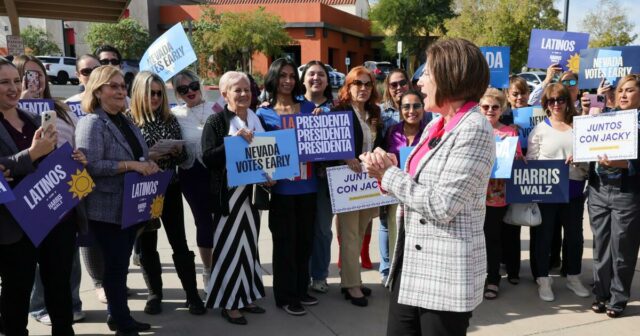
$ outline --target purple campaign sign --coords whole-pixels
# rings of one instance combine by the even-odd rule
[[[2,174],[0,172],[0,204],[2,204],[15,200],[15,196],[13,192]]]
[[[517,159],[513,164],[513,169],[511,177],[506,183],[506,203],[567,203],[569,200],[569,167],[564,160],[530,160],[526,162]]]
[[[80,101],[76,101],[74,102],[68,102],[67,104],[71,111],[72,112],[79,118],[83,117],[87,114],[81,110],[81,103]]]
[[[10,212],[36,247],[37,247],[48,234],[61,220],[64,216],[78,204],[80,200],[90,193],[95,185],[83,165],[72,159],[72,147],[66,142],[64,145],[47,156],[39,165],[36,171],[26,176],[17,186],[14,191],[17,200],[5,204]]]
[[[55,107],[53,99],[20,99],[18,103],[18,107],[23,110],[39,115],[43,112],[48,111],[54,110]]]
[[[540,68],[545,69],[552,64],[559,64],[564,71],[570,70],[577,74],[579,70],[580,50],[588,48],[589,34],[572,32],[533,29],[531,33],[527,66],[531,68]]]
[[[122,213],[122,227],[123,229],[148,220],[160,217],[162,213],[166,190],[171,179],[173,172],[168,170],[148,176],[144,176],[136,172],[133,172],[125,174]]]
[[[295,128],[296,139],[299,157],[299,162],[311,162],[350,159],[355,157],[352,114],[348,111],[321,113],[317,115],[309,114],[301,114],[286,116],[282,117],[283,129],[290,128]]]

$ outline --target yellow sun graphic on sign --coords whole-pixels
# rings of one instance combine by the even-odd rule
[[[164,201],[164,195],[157,195],[153,200],[150,209],[151,218],[155,219],[160,217],[162,213]]]
[[[91,177],[88,173],[86,169],[81,170],[77,169],[75,174],[71,174],[72,181],[67,182],[70,186],[69,192],[73,193],[73,198],[82,199],[92,192],[92,191],[95,186],[94,182]]]
[[[580,55],[577,53],[570,56],[567,62],[567,68],[572,72],[577,74],[579,71]]]

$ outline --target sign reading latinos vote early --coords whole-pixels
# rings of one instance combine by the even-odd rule
[[[615,88],[620,78],[630,74],[636,74],[640,73],[640,46],[628,46],[624,47],[611,47],[596,49],[585,49],[580,51],[579,89],[590,89],[597,88],[603,78],[614,88]]]
[[[544,120],[547,116],[545,110],[540,106],[533,106],[531,107],[527,107],[515,109],[512,110],[513,117],[514,123],[520,128],[518,129],[521,148],[527,148],[528,137],[531,132],[536,125]]]
[[[510,47],[479,47],[484,56],[489,66],[490,72],[490,86],[494,88],[508,88],[509,84],[510,64]]]
[[[563,71],[570,70],[575,73],[578,73],[580,64],[580,50],[588,48],[589,34],[585,33],[545,30],[533,29],[531,33],[527,66],[530,68],[540,68],[545,69],[552,64],[559,64]]]
[[[346,165],[342,166],[332,167],[327,168],[327,175],[332,211],[334,214],[376,207],[398,203],[398,200],[393,197],[382,194],[379,189],[377,180],[368,176],[363,167],[363,173],[355,173]]]
[[[55,106],[53,99],[20,99],[18,103],[18,108],[39,115],[43,112],[54,110]]]
[[[126,173],[124,179],[124,185],[122,209],[122,227],[123,229],[139,223],[160,217],[162,213],[166,191],[173,174],[169,169],[149,176],[144,176],[136,172]]]
[[[511,179],[508,179],[506,185],[506,203],[565,203],[569,201],[569,167],[564,160],[530,160],[526,162],[519,160],[513,162],[513,170]]]
[[[351,113],[347,111],[323,113],[317,115],[309,114],[302,114],[282,116],[282,123],[284,129],[295,128],[296,139],[299,157],[300,162],[311,162],[335,160],[350,159],[355,157],[352,117]]]
[[[496,159],[492,169],[491,178],[498,179],[507,179],[511,177],[512,169],[518,142],[518,137],[507,137],[503,139],[497,135],[496,140]]]
[[[78,162],[72,159],[72,149],[69,143],[65,144],[47,156],[38,166],[36,171],[26,176],[13,190],[16,197],[15,201],[6,204],[8,209],[35,246],[39,245],[48,234],[61,220],[64,216],[78,204],[80,200],[87,196],[95,186],[91,177],[83,166]]]
[[[574,162],[580,162],[599,161],[598,156],[607,155],[608,159],[613,160],[617,160],[636,159],[638,155],[637,140],[638,134],[638,114],[637,110],[625,110],[623,111],[609,112],[591,116],[578,116],[574,117],[573,127],[574,139],[573,145],[574,151]]]
[[[161,77],[163,81],[167,81],[180,71],[187,67],[198,59],[180,22],[175,25],[153,42],[143,55],[140,62],[140,70],[143,71],[147,70],[157,74]]]
[[[255,133],[253,140],[250,144],[243,138],[239,136],[224,137],[228,184],[230,187],[265,182],[272,180],[288,179],[300,176],[300,169],[294,129],[287,129],[268,132]]]
[[[75,101],[77,102],[68,102],[67,105],[71,111],[72,112],[79,118],[83,117],[87,114],[81,110],[81,102],[79,101]]]
[[[15,196],[13,192],[7,182],[2,173],[0,171],[0,204],[2,204],[15,200]]]

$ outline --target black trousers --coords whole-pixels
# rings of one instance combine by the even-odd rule
[[[487,257],[487,275],[486,284],[499,285],[501,276],[500,275],[500,260],[502,252],[502,226],[504,225],[503,220],[507,207],[495,207],[487,206],[484,227]]]
[[[24,336],[28,335],[27,327],[30,298],[30,294],[33,287],[37,256],[36,249],[27,236],[25,235],[21,240],[15,243],[6,245],[0,245],[0,279],[2,282],[2,288],[0,300],[0,317],[3,322],[6,336]]]
[[[272,234],[273,244],[273,287],[276,306],[299,304],[302,297],[306,295],[309,282],[309,261],[312,249],[316,207],[316,194],[290,195],[283,195],[272,193],[271,196],[269,216],[269,228]]]
[[[438,311],[400,304],[398,302],[398,297],[400,285],[402,278],[402,273],[399,269],[394,278],[389,307],[387,331],[387,336],[461,336],[466,335],[472,312],[458,312]]]
[[[502,260],[506,267],[507,274],[509,279],[519,279],[519,275],[521,263],[521,226],[508,224],[503,222],[501,226],[501,230]]]

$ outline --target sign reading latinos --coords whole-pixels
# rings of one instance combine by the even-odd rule
[[[531,106],[533,107],[528,107],[513,109],[512,111],[514,122],[520,128],[518,129],[519,135],[521,148],[527,148],[528,137],[531,132],[536,125],[544,120],[547,116],[545,110],[540,106]]]
[[[140,64],[140,71],[148,70],[157,74],[165,81],[166,81],[198,59],[192,47],[181,23],[178,23],[158,38],[147,50],[142,57]]]
[[[364,167],[362,173],[355,173],[346,165],[341,166],[327,168],[327,175],[332,211],[333,214],[370,208],[399,203],[398,200],[393,197],[382,194],[379,189],[377,180],[368,176]]]
[[[564,160],[531,160],[526,163],[520,160],[513,162],[513,170],[511,179],[507,180],[506,187],[506,203],[565,203],[569,201],[569,167]]]
[[[302,114],[282,116],[282,124],[284,129],[295,128],[296,139],[299,157],[300,162],[311,162],[346,159],[355,158],[352,118],[352,114],[347,111],[323,113],[318,115],[308,114]]]
[[[0,204],[2,204],[15,200],[15,196],[13,192],[7,182],[2,173],[0,173]]]
[[[508,88],[509,84],[510,62],[510,47],[480,47],[481,52],[483,53],[490,69],[490,86],[494,88]]]
[[[65,144],[47,156],[38,166],[36,171],[26,176],[13,190],[16,197],[15,201],[6,204],[8,209],[35,246],[39,245],[52,229],[59,223],[61,219],[92,191],[95,186],[91,177],[83,166],[78,162],[72,159],[72,149],[69,143]]]
[[[401,147],[399,151],[400,163],[399,161],[400,168],[401,170],[405,170],[405,165],[408,158],[411,152],[415,147],[416,146],[407,146],[405,147]]]
[[[512,167],[514,160],[518,142],[518,137],[507,137],[503,139],[497,135],[496,140],[496,159],[491,174],[491,178],[498,179],[507,179],[511,177]]]
[[[173,174],[169,169],[149,176],[144,176],[136,172],[126,173],[124,179],[124,185],[122,209],[122,227],[123,229],[139,223],[160,217],[162,213],[166,191]]]
[[[255,133],[253,140],[250,144],[243,138],[239,136],[232,136],[224,138],[228,183],[229,187],[265,182],[272,180],[288,179],[300,176],[300,168],[294,128],[276,131]]]
[[[580,162],[599,161],[598,156],[607,155],[608,159],[613,160],[617,160],[636,159],[638,155],[637,140],[638,134],[638,114],[637,110],[626,110],[622,111],[609,112],[591,116],[575,116],[573,125],[574,140],[573,144],[574,152],[574,162]]]
[[[603,78],[615,89],[619,79],[627,75],[640,73],[640,46],[628,46],[626,47],[611,47],[596,49],[589,49],[581,50],[580,55],[579,89],[588,89],[597,88]]]
[[[562,67],[563,71],[569,70],[578,74],[580,62],[580,50],[588,48],[589,34],[572,32],[533,29],[531,33],[527,66],[531,68],[541,68],[545,69],[552,64],[558,64]]]
[[[43,112],[48,111],[54,110],[55,106],[53,99],[20,99],[18,103],[18,108],[39,115]]]
[[[82,111],[81,106],[81,102],[79,101],[75,102],[68,102],[67,104],[70,110],[79,118],[80,118],[86,115],[86,113]]]

